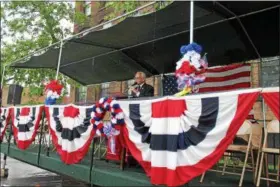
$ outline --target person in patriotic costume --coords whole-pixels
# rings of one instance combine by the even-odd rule
[[[203,73],[204,73],[208,66],[208,64],[206,58],[206,54],[202,59],[200,54],[202,51],[202,47],[196,43],[190,43],[192,44],[182,46],[180,50],[180,51],[183,56],[176,64],[176,69],[175,74],[177,79],[178,89],[181,91],[176,94],[176,96],[181,96],[188,95],[186,94],[197,91],[194,89],[196,84],[202,83],[205,79],[206,78]]]
[[[63,87],[57,80],[53,80],[49,82],[45,87],[46,96],[45,103],[47,105],[51,105],[55,104],[57,99],[60,97],[62,89],[63,89]]]

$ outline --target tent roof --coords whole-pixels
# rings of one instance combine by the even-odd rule
[[[112,81],[117,80],[124,80],[131,79],[136,71],[143,71],[150,75],[173,72],[175,68],[175,63],[180,57],[179,50],[180,46],[189,42],[189,2],[175,2],[163,9],[147,15],[136,17],[130,17],[118,24],[107,29],[91,32],[82,37],[70,39],[63,45],[60,72],[72,78],[85,85]],[[279,6],[279,2],[262,2],[194,2],[194,41],[202,45],[207,55],[210,66],[219,65],[259,58],[259,56],[264,57],[279,55],[279,12],[280,8],[271,8],[272,7]],[[38,56],[33,56],[23,63],[14,64],[13,67],[22,68],[56,68],[59,51],[59,48],[51,48],[46,52]],[[255,49],[240,25],[237,19],[233,19],[234,15],[240,16],[240,20],[243,24],[255,47]],[[249,15],[246,14],[268,8],[272,9]]]

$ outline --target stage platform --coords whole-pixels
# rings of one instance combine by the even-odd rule
[[[13,144],[1,143],[1,153],[6,154],[10,157],[38,167],[44,169],[51,171],[55,173],[65,175],[84,182],[98,186],[152,186],[148,178],[140,166],[135,166],[125,167],[123,171],[120,168],[119,163],[109,162],[104,161],[106,160],[100,160],[94,159],[92,162],[92,170],[91,167],[91,161],[90,157],[91,149],[81,163],[77,164],[69,165],[62,163],[58,155],[55,151],[50,151],[48,156],[46,147],[41,146],[41,151],[39,151],[39,145],[34,145],[30,146],[27,150],[20,150]],[[214,186],[218,187],[227,186],[238,186],[239,178],[238,176],[226,175],[223,176],[219,173],[207,172],[203,183],[199,183],[200,176],[194,179],[190,182],[183,186],[190,186],[188,187],[197,186]],[[255,186],[252,181],[252,174],[249,172],[247,172],[244,179],[243,186],[246,187],[251,187]],[[269,187],[276,187],[276,184],[271,182]],[[266,183],[262,181],[261,186],[266,186]],[[7,164],[8,169],[10,164]],[[52,150],[52,147],[49,149]]]

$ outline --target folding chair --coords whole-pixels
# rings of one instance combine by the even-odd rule
[[[280,170],[280,148],[271,148],[267,146],[268,133],[269,134],[279,134],[279,122],[278,120],[274,120],[269,123],[268,123],[266,128],[264,130],[264,140],[263,145],[261,151],[261,156],[259,168],[257,181],[257,185],[255,186],[259,187],[261,178],[263,180],[277,182],[277,183],[280,182],[279,180]],[[268,171],[266,177],[261,177],[261,175],[263,167],[264,158],[265,154],[270,154],[277,155],[278,157],[277,169],[277,173],[270,173]],[[271,175],[276,175],[276,179],[273,179],[269,177]],[[268,170],[268,164],[267,166],[267,172]]]
[[[222,173],[222,175],[227,174],[238,175],[242,177],[240,177],[239,186],[242,186],[243,181],[245,173],[247,163],[249,155],[249,153],[251,154],[252,162],[252,171],[254,172],[255,169],[254,164],[253,154],[252,147],[252,124],[250,121],[246,120],[242,125],[236,135],[239,136],[249,136],[249,138],[247,144],[248,145],[239,145],[233,144],[229,145],[224,155],[224,161],[223,170],[217,170],[211,169],[207,171],[212,171]],[[226,171],[227,161],[228,163],[228,157],[232,155],[235,151],[236,152],[245,153],[245,157],[242,168],[242,172],[240,173],[230,172]],[[204,172],[200,180],[201,184],[203,182],[204,178],[206,172]]]
[[[254,157],[254,153],[253,151],[257,151],[257,159],[255,163],[256,164],[254,172],[254,183],[256,184],[258,174],[259,162],[261,154],[262,141],[263,135],[263,125],[256,123],[252,126],[253,133],[252,131],[252,157],[253,155]]]

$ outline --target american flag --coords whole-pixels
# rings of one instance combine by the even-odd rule
[[[207,92],[222,91],[226,91],[243,88],[250,88],[251,86],[251,75],[250,77],[251,65],[249,64],[231,64],[233,65],[221,66],[217,66],[209,68],[206,72],[206,78],[204,82],[199,85],[199,91],[200,93]],[[175,75],[166,75],[163,79],[162,86],[163,84],[163,95],[172,95],[178,92],[176,79]]]
[[[163,94],[164,96],[169,95],[173,95],[178,92],[176,79],[175,75],[165,75],[162,80],[163,92]]]
[[[233,64],[225,66],[217,66],[208,68],[206,72],[206,78],[204,82],[199,85],[199,93],[211,92],[218,91],[226,91],[243,88],[251,88],[251,74],[250,76],[251,68],[251,64],[246,64],[240,63],[238,64]],[[163,89],[163,95],[173,95],[178,92],[176,79],[175,75],[165,75],[162,81]],[[247,117],[251,122],[255,123],[253,108]]]

